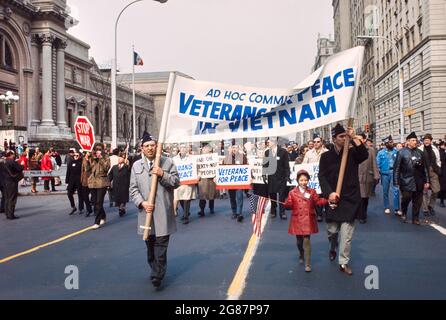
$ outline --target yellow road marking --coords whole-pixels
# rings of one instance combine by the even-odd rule
[[[92,230],[92,227],[89,227],[71,234],[65,236],[53,241],[37,246],[29,250],[10,256],[0,260],[0,264],[7,262],[22,256],[27,255],[34,252],[46,247],[59,243],[63,241],[81,234],[86,232]]]
[[[249,243],[242,261],[240,264],[238,269],[228,290],[227,295],[227,300],[238,300],[242,294],[246,284],[246,279],[253,259],[258,247],[260,240],[254,233],[250,239]],[[261,228],[263,234],[263,231],[268,221],[270,210],[270,203],[269,201],[265,208],[265,212],[262,219],[262,224]]]
[[[246,251],[244,257],[228,290],[227,295],[228,300],[238,300],[242,293],[244,289],[247,275],[253,259],[255,253],[258,246],[259,239],[254,233],[250,240]]]

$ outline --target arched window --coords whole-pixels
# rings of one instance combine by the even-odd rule
[[[9,42],[4,35],[0,34],[0,67],[2,67],[8,69],[13,69],[15,68],[14,63],[14,58],[12,48]]]
[[[95,124],[94,122],[95,128],[95,132],[98,133],[100,132],[100,110],[98,105],[96,105],[96,107],[94,109],[94,114]]]
[[[110,112],[108,108],[107,109],[106,107],[104,117],[105,117],[105,121],[104,122],[105,126],[104,130],[105,128],[105,135],[108,136],[109,136],[110,120]]]
[[[128,135],[128,127],[127,118],[127,114],[124,112],[122,120],[123,122],[123,128],[122,126],[123,132],[122,131],[123,137],[127,137]]]

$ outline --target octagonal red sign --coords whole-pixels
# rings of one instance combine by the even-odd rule
[[[84,151],[92,151],[95,143],[95,139],[94,128],[90,121],[89,121],[87,117],[83,116],[78,116],[74,125],[74,128],[77,142]]]

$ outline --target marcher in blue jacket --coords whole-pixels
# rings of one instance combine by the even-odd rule
[[[393,200],[393,206],[395,215],[401,216],[399,197],[399,191],[397,187],[393,184],[393,173],[394,165],[398,152],[394,147],[392,136],[390,136],[382,140],[385,144],[386,148],[382,149],[378,154],[376,160],[381,176],[381,180],[383,189],[383,194],[385,213],[389,215],[391,213],[389,199],[389,189],[392,188]]]

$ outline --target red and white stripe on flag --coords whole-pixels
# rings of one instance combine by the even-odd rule
[[[143,66],[144,64],[142,59],[138,53],[136,52],[134,52],[134,65],[139,66]]]
[[[259,195],[257,203],[257,208],[255,212],[254,211],[252,217],[253,229],[253,233],[260,237],[262,232],[262,220],[265,209],[268,199],[269,198],[261,197]]]

